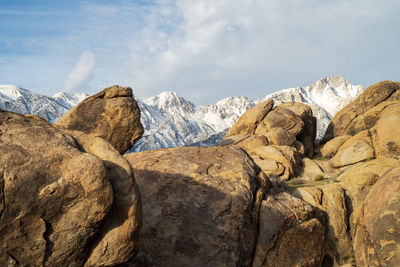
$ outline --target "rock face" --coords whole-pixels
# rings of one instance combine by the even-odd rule
[[[232,145],[236,145],[241,147],[248,153],[267,175],[276,176],[286,180],[294,176],[300,169],[301,160],[300,155],[312,155],[314,151],[314,141],[316,134],[316,121],[312,114],[311,108],[302,103],[284,103],[273,109],[272,108],[273,104],[271,100],[259,104],[245,113],[230,130],[219,146]]]
[[[355,255],[358,266],[397,266],[400,261],[400,224],[399,220],[400,204],[400,167],[396,166],[389,171],[382,177],[378,181],[372,188],[359,211],[359,215],[356,226],[356,233],[354,243]]]
[[[348,105],[341,110],[341,111],[337,113],[330,123],[326,131],[325,135],[323,139],[326,141],[338,136],[346,135],[347,134],[354,135],[358,132],[353,131],[351,126],[353,121],[357,120],[357,116],[358,117],[368,112],[367,111],[393,96],[392,98],[396,98],[395,94],[400,88],[400,82],[384,81],[373,85],[367,88],[364,92]],[[369,125],[369,128],[373,126],[374,125]]]
[[[182,148],[155,150],[129,154],[125,156],[132,166],[138,183],[143,201],[143,228],[139,253],[133,261],[140,266],[146,265],[155,266],[250,266],[252,259],[252,255],[257,234],[257,216],[262,194],[265,189],[266,178],[258,179],[258,169],[249,157],[241,150],[235,147],[223,147],[207,148],[188,147]]]
[[[125,262],[136,253],[141,217],[140,199],[130,166],[112,146],[100,138],[94,138],[79,132],[74,136],[37,117],[25,116],[0,110],[0,184],[2,189],[0,195],[0,266],[109,266]]]
[[[316,217],[316,209],[305,202],[286,193],[281,193],[274,196],[269,196],[266,200],[262,202],[260,213],[259,233],[252,267],[267,266],[321,266],[325,256],[325,231],[324,227]]]
[[[113,86],[107,88],[96,94],[86,99],[72,109],[57,121],[56,125],[60,126],[66,129],[82,131],[89,134],[101,137],[110,143],[122,154],[129,150],[142,135],[144,131],[140,121],[140,111],[137,104],[132,95],[132,89],[128,87]]]

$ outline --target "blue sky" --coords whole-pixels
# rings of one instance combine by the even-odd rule
[[[14,84],[44,94],[51,95],[59,91],[93,93],[113,84],[131,86],[138,97],[145,98],[167,90],[175,91],[198,104],[212,103],[227,96],[242,95],[257,99],[282,88],[308,85],[323,77],[343,74],[352,84],[361,84],[366,87],[381,80],[400,80],[400,45],[400,15],[400,1],[344,0],[323,1],[315,0],[268,0],[217,0],[91,1],[0,0],[0,84]]]

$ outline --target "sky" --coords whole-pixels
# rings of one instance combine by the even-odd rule
[[[132,87],[135,95],[140,98],[146,98],[167,91],[174,91],[197,104],[210,104],[230,96],[246,96],[254,100],[281,89],[309,85],[324,77],[343,75],[351,84],[360,84],[365,87],[382,80],[400,80],[400,0],[333,0],[329,1],[313,0],[144,0],[85,1],[21,0],[0,0],[0,84],[14,84],[38,93],[52,95],[60,91],[94,93],[106,87],[116,84]]]

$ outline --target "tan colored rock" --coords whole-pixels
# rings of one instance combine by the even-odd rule
[[[116,85],[107,88],[96,94],[86,99],[76,106],[72,108],[62,117],[57,121],[56,125],[71,130],[77,130],[103,138],[111,144],[122,154],[132,148],[134,144],[142,135],[144,131],[140,121],[140,111],[137,104],[132,95],[132,89],[128,87],[121,87]]]
[[[306,180],[314,181],[318,179],[320,177],[324,177],[324,172],[322,168],[316,163],[312,160],[308,158],[303,158],[303,172],[301,176],[303,178]]]
[[[291,194],[307,202],[319,210],[318,217],[321,222],[323,222],[327,230],[327,245],[330,257],[334,259],[337,264],[342,264],[346,258],[348,258],[351,254],[351,249],[352,245],[350,235],[348,231],[349,227],[348,222],[348,215],[345,192],[341,186],[337,184],[329,184],[316,187],[303,187],[297,189]]]
[[[351,138],[351,136],[349,135],[342,135],[344,136],[339,136],[332,139],[325,144],[323,146],[320,151],[321,151],[322,156],[326,158],[329,158],[335,155],[338,150],[347,140]]]
[[[399,218],[400,206],[400,167],[396,166],[389,171],[377,181],[367,196],[363,204],[358,211],[356,227],[356,233],[354,241],[354,249],[357,266],[397,266],[400,261],[400,222]]]
[[[377,157],[395,157],[400,155],[400,102],[397,104],[391,105],[383,110],[379,119],[373,132],[374,143],[376,151]]]
[[[296,114],[301,117],[302,121],[304,122],[304,126],[302,132],[297,136],[297,140],[301,142],[304,146],[305,150],[304,154],[308,157],[312,157],[314,152],[314,143],[316,135],[316,127],[317,123],[316,119],[313,115],[311,107],[306,104],[297,102],[290,102],[288,103],[284,103],[278,106],[284,108],[285,108],[290,110]]]
[[[237,143],[238,146],[242,148],[246,151],[249,151],[255,148],[260,146],[264,146],[268,145],[267,137],[258,135],[253,135],[246,139],[241,141]]]
[[[111,208],[113,201],[113,194],[112,187],[107,178],[107,170],[102,160],[88,153],[82,151],[72,136],[56,128],[52,125],[42,120],[9,112],[0,111],[0,182],[2,189],[0,200],[0,265],[5,267],[8,263],[23,266],[81,266],[85,263],[85,259],[91,240],[99,235],[100,227]]]
[[[281,193],[274,196],[270,196],[262,202],[259,220],[259,233],[252,267],[269,266],[320,266],[325,256],[325,249],[324,245],[325,241],[325,230],[323,226],[316,217],[316,210],[310,205],[305,202],[286,193]]]
[[[357,117],[352,121],[350,123],[346,131],[346,133],[350,135],[354,135],[364,130],[370,129],[370,128],[374,127],[377,122],[381,116],[382,111],[391,106],[397,104],[399,104],[399,100],[395,100],[391,101],[385,100],[387,101],[382,102],[376,106],[370,109],[364,114],[362,114]],[[400,91],[395,91],[399,92],[400,94]]]
[[[287,146],[274,146],[271,145],[267,146],[263,146],[257,147],[250,151],[248,151],[249,155],[256,159],[258,163],[260,159],[261,160],[272,160],[278,163],[279,168],[280,168],[279,164],[284,167],[284,172],[285,173],[281,174],[281,179],[288,179],[298,173],[300,169],[301,162],[300,155],[295,148]],[[275,172],[271,173],[266,169],[262,170],[267,174],[274,174]]]
[[[369,159],[375,158],[375,151],[372,145],[370,133],[367,129],[350,138],[339,148],[335,156],[331,160],[334,167],[341,167],[363,161]]]
[[[279,145],[284,146],[292,146],[296,140],[296,137],[285,129],[281,127],[274,127],[269,130],[266,134],[267,139],[269,144]]]
[[[300,116],[299,116],[289,109],[277,107],[266,115],[264,119],[260,122],[255,131],[255,133],[262,135],[266,135],[266,133],[275,127],[282,127],[290,133],[296,136],[303,130],[304,124]]]
[[[155,150],[129,154],[125,156],[132,165],[140,190],[143,202],[143,228],[139,254],[135,257],[134,262],[139,265],[162,266],[247,266],[251,264],[252,256],[257,234],[257,216],[263,190],[260,184],[268,182],[257,177],[257,168],[253,161],[239,148],[230,146],[206,148],[190,147]]]
[[[383,81],[373,85],[369,87],[359,96],[335,115],[328,127],[323,140],[328,141],[333,138],[339,136],[346,134],[346,132],[351,122],[360,115],[365,113],[372,108],[387,99],[398,90],[400,89],[400,84],[396,82],[388,81]]]
[[[260,103],[254,107],[246,111],[238,120],[232,127],[228,132],[225,137],[229,137],[233,135],[239,135],[254,134],[258,124],[260,123],[272,108],[274,104],[273,100],[270,99]]]
[[[129,163],[112,145],[101,138],[90,136],[78,131],[67,131],[77,140],[79,144],[85,151],[94,155],[102,159],[107,170],[107,178],[111,183],[114,194],[113,205],[107,217],[103,222],[101,228],[101,235],[96,239],[92,243],[91,249],[92,251],[84,266],[113,266],[117,264],[125,263],[135,255],[139,248],[139,233],[141,229],[142,221],[142,204],[139,194],[139,190],[134,178],[132,169]]]

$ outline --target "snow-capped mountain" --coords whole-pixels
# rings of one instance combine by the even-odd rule
[[[236,120],[248,109],[254,106],[254,102],[246,97],[232,97],[224,99],[212,105],[198,106],[184,99],[174,92],[164,92],[156,96],[142,101],[137,99],[141,113],[141,121],[146,133],[135,145],[131,151],[139,151],[148,150],[166,147],[173,147],[189,145],[206,139],[212,135],[219,133],[231,127]]]
[[[363,87],[360,85],[352,85],[341,75],[333,77],[324,78],[309,86],[284,89],[266,96],[263,100],[273,99],[276,105],[286,102],[302,102],[307,104],[313,109],[313,114],[317,119],[317,138],[322,138],[329,123],[335,114],[348,104],[363,91]]]
[[[85,98],[89,95],[81,93],[70,95],[66,93],[59,93],[51,97],[35,93],[32,92],[14,85],[0,85],[0,108],[2,109],[24,114],[33,114],[43,118],[50,122],[54,122],[68,111],[73,106],[77,104]]]
[[[155,149],[160,148],[192,145],[205,146],[215,145],[222,140],[227,131],[245,111],[254,106],[257,103],[245,97],[230,97],[219,101],[215,104],[209,105],[196,105],[173,92],[164,92],[156,96],[143,100],[137,99],[138,105],[141,111],[141,121],[145,131],[144,136],[136,143],[130,152]],[[336,113],[361,93],[363,89],[360,85],[352,85],[341,76],[322,79],[309,86],[284,89],[268,95],[264,99],[272,98],[277,105],[284,102],[302,102],[310,105],[317,120],[317,137],[322,137],[329,122]],[[51,97],[42,95],[11,85],[0,85],[0,108],[24,114],[34,114],[44,118],[49,121],[54,122],[72,107],[89,95],[80,93],[71,95],[65,93],[58,93]]]

